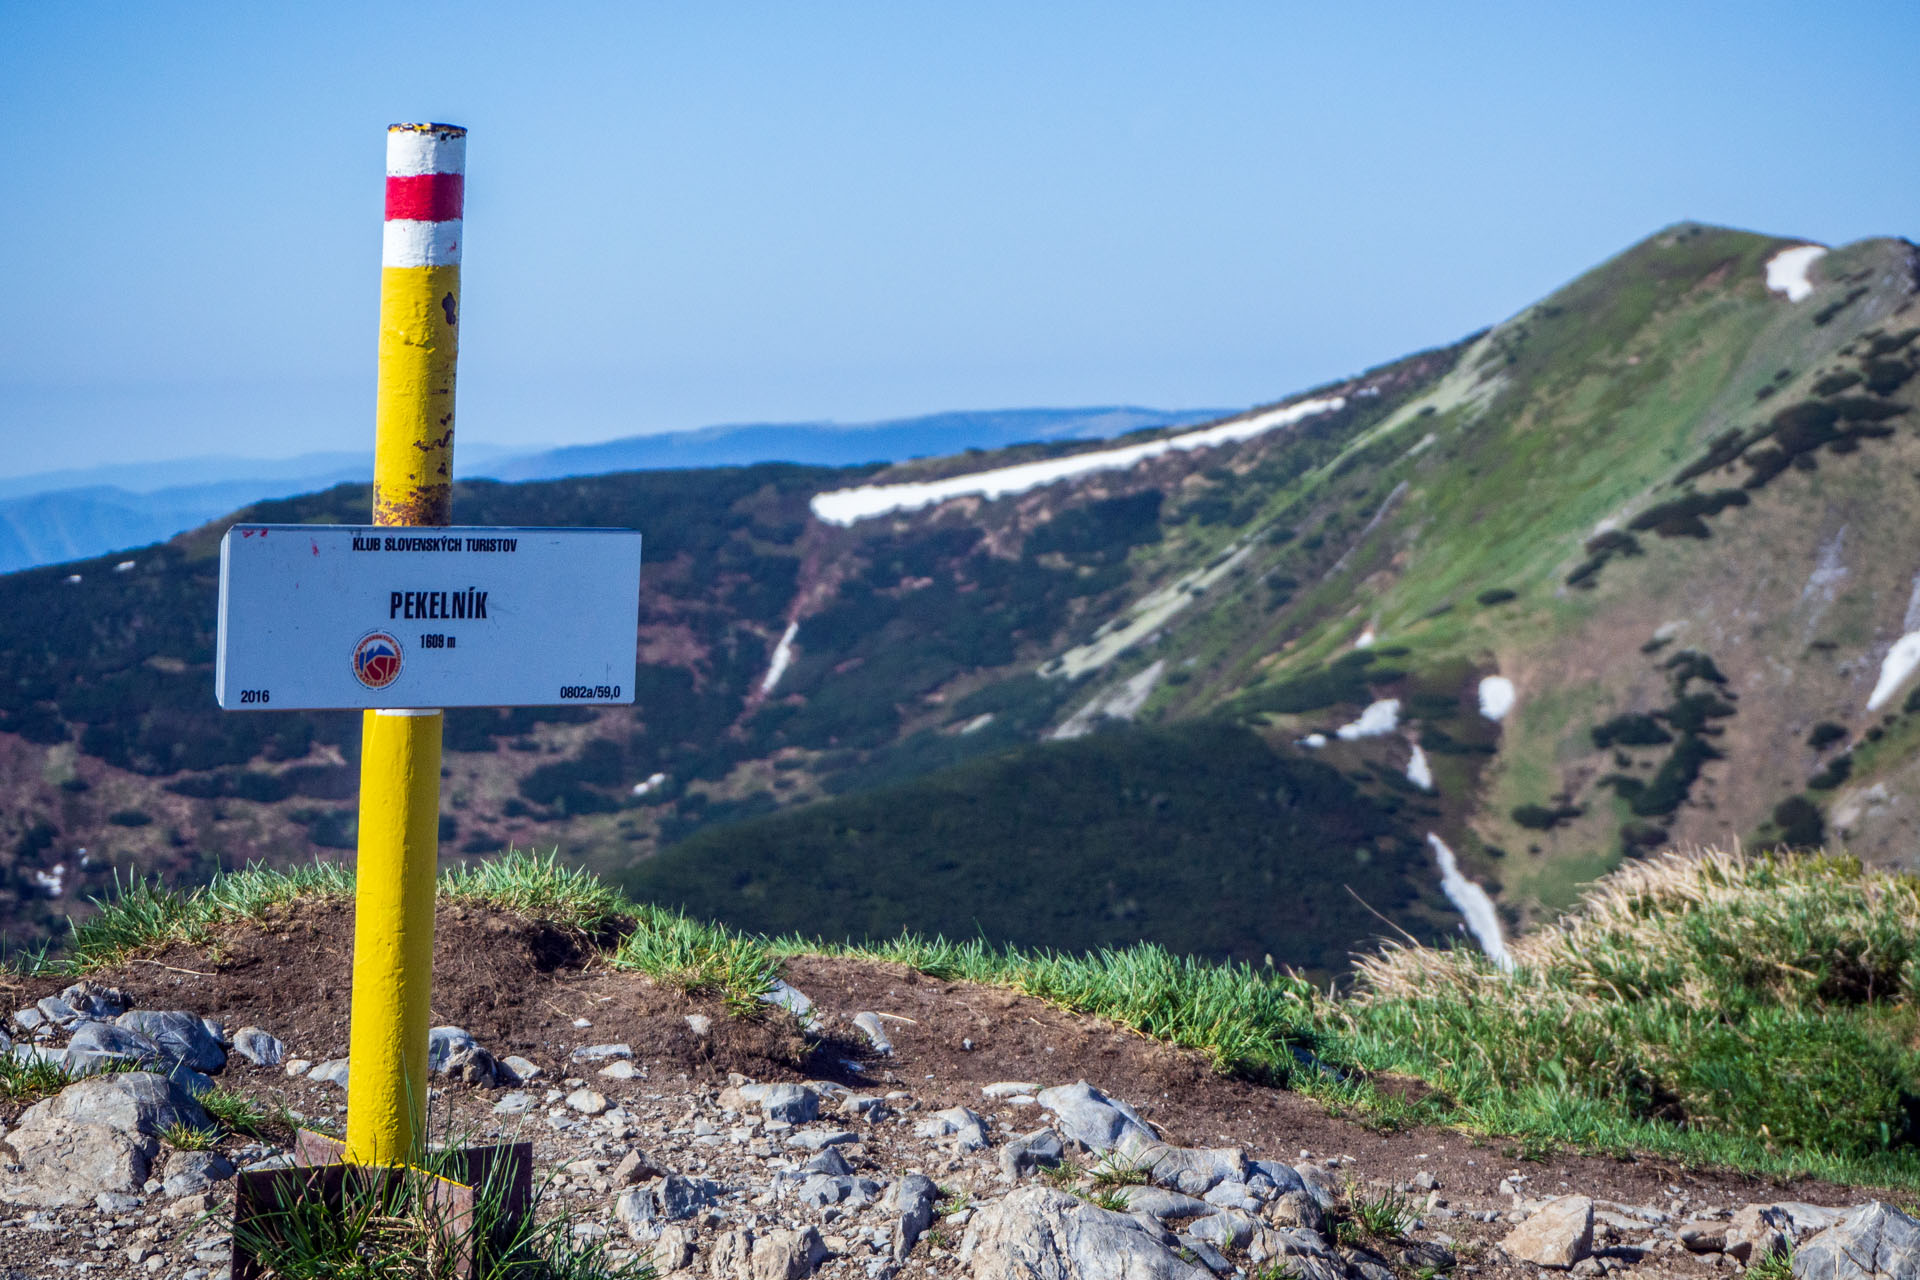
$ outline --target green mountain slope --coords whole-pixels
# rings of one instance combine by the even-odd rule
[[[655,897],[756,926],[848,937],[914,926],[1074,947],[1146,935],[1183,950],[1334,968],[1353,945],[1393,924],[1428,938],[1452,928],[1429,833],[1496,899],[1511,925],[1638,851],[1691,840],[1841,841],[1881,863],[1910,857],[1920,722],[1899,679],[1867,710],[1894,642],[1920,627],[1916,590],[1915,249],[1904,241],[1865,241],[1819,257],[1798,301],[1768,286],[1769,264],[1794,241],[1684,224],[1651,237],[1524,312],[1453,347],[1410,356],[1225,424],[1211,448],[1173,428],[853,470],[789,467],[621,475],[536,485],[466,484],[455,498],[462,522],[627,524],[646,531],[639,704],[619,711],[463,712],[449,717],[443,848],[450,854],[549,843]],[[285,861],[352,846],[353,718],[221,715],[210,702],[212,548],[223,525],[124,558],[0,579],[0,923],[42,931],[121,863],[191,876],[253,857]],[[965,491],[862,518],[816,515],[818,494],[914,482]],[[354,521],[366,508],[363,488],[257,507],[248,519]],[[1283,779],[1322,778],[1284,815],[1270,807]],[[1033,487],[1002,470],[1039,462],[1077,474]],[[1140,796],[1164,795],[1180,822],[1152,819]]]

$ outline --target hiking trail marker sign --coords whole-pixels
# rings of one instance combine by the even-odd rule
[[[369,709],[631,704],[634,700],[641,534],[626,529],[271,525],[242,525],[232,527],[221,542],[215,696],[224,710]]]

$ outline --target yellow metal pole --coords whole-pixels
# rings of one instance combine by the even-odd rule
[[[366,711],[363,730],[346,1158],[350,1163],[396,1165],[412,1159],[423,1147],[443,716],[438,710]],[[449,523],[466,130],[438,123],[390,127],[379,343],[373,519],[376,525],[435,526]]]

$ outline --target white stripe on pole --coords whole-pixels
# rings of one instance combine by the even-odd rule
[[[457,265],[461,262],[462,219],[436,222],[408,220],[391,220],[384,223],[382,267],[411,267]]]
[[[386,172],[389,177],[406,177],[437,173],[465,173],[466,136],[447,137],[411,129],[395,129],[388,133]]]

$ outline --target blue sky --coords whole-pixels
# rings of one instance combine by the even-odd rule
[[[50,5],[0,1],[0,474],[210,453],[268,456],[369,447],[385,125],[428,117],[470,127],[460,406],[463,439],[517,445],[575,442],[727,421],[876,418],[956,408],[1081,404],[1238,405],[1265,401],[1494,322],[1659,226],[1687,217],[1833,242],[1920,230],[1920,99],[1909,88],[1920,7],[1889,4],[1095,4],[321,5]]]

